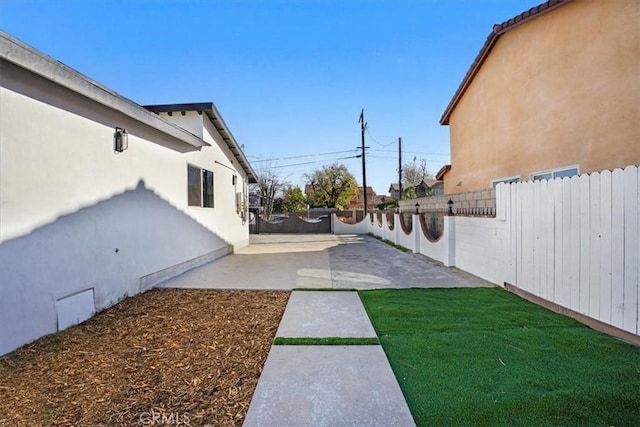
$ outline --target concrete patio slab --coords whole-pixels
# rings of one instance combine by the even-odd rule
[[[319,234],[315,235],[251,235],[251,245],[232,254],[178,276],[159,285],[161,287],[231,289],[280,289],[307,288],[354,288],[358,289],[424,287],[461,287],[494,286],[488,282],[454,268],[448,268],[439,263],[421,255],[406,253],[366,235],[341,235]]]
[[[321,426],[416,426],[381,346],[272,346],[244,422],[244,427]]]
[[[250,245],[230,255],[192,270],[162,283],[159,287],[214,289],[246,289],[289,290],[293,288],[324,288],[331,287],[331,279],[329,275],[317,276],[300,273],[308,269],[329,272],[330,267],[327,249],[340,243],[339,237],[329,234],[320,235],[252,235]]]
[[[376,333],[356,292],[348,292],[294,291],[291,295],[276,335],[280,337],[375,337]]]

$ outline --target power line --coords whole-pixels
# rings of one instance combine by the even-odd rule
[[[278,160],[288,160],[308,157],[312,157],[328,155],[337,154],[348,153],[356,151],[355,149],[351,150],[347,150],[322,153],[318,153],[302,155],[283,157],[278,157],[263,159],[256,160],[252,160],[252,163],[271,161]]]
[[[305,165],[320,163],[330,161],[334,161],[350,159],[359,158],[362,156],[360,155],[356,155],[354,156],[344,157],[332,159],[325,159],[306,162],[294,163],[295,164],[280,165],[274,166],[271,168],[276,169]]]
[[[282,157],[277,157],[251,160],[251,163],[256,163],[280,160],[289,160],[310,157],[324,156],[336,154],[350,153],[361,150],[361,148],[354,148],[356,149],[328,152]],[[409,151],[403,151],[403,153],[408,154],[435,156],[444,156],[448,158],[449,154],[443,153],[433,153]],[[397,150],[387,150],[374,148],[369,150],[372,152],[389,153],[397,154]],[[369,154],[371,157],[380,158],[396,158],[396,156],[381,156]],[[322,162],[328,159],[311,162],[312,163]],[[333,159],[336,160],[340,160],[343,158]],[[365,130],[368,132],[368,126]],[[397,142],[397,140],[391,142],[393,143]],[[254,156],[246,156],[249,157],[256,157]],[[288,167],[285,165],[281,167]],[[370,134],[368,135],[373,139]]]
[[[424,152],[404,151],[403,149],[403,153],[410,154],[426,155],[433,156],[450,156],[450,154],[444,153],[430,153]],[[370,151],[397,153],[397,152],[398,151],[394,150],[373,149]]]
[[[367,126],[366,131],[370,138],[371,139],[377,144],[384,147],[389,146],[394,143],[395,143],[395,140],[392,141],[388,143],[381,143],[374,138],[371,133],[368,127]]]
[[[398,156],[390,156],[392,155],[387,156],[371,154],[367,154],[367,159],[371,158],[374,159],[384,159],[397,160]],[[440,160],[428,160],[424,159],[427,164],[440,164],[440,165],[444,162]]]

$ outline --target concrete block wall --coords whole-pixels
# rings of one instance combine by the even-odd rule
[[[483,209],[489,212],[495,213],[496,201],[496,193],[495,189],[487,189],[481,191],[435,196],[400,201],[399,205],[401,212],[415,212],[415,206],[418,202],[420,212],[448,212],[448,207],[447,203],[450,199],[454,202],[453,209],[459,214],[482,212]]]

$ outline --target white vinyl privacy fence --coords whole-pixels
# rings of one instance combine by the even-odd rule
[[[499,185],[496,190],[496,218],[446,216],[443,235],[434,241],[427,238],[418,215],[414,215],[412,231],[407,234],[400,225],[390,229],[384,214],[381,222],[365,220],[355,225],[344,224],[334,218],[334,233],[374,233],[451,266],[455,266],[499,285],[509,284],[560,306],[636,335],[640,335],[639,310],[640,219],[640,175],[635,165],[625,168],[554,180]],[[397,215],[393,223],[398,224],[400,219]]]
[[[640,262],[638,246],[639,239],[639,180],[638,167],[631,167],[562,179],[501,186],[497,192],[497,219],[509,223],[507,257],[509,262],[507,282],[538,296],[580,313],[638,335],[638,266]]]

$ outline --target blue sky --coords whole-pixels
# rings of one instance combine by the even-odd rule
[[[299,186],[304,183],[303,174],[338,160],[346,165],[362,184],[361,158],[343,159],[358,154],[361,141],[358,117],[363,107],[367,124],[367,182],[379,195],[387,192],[390,183],[397,181],[397,138],[403,137],[403,159],[426,159],[428,168],[434,173],[449,160],[449,128],[438,124],[442,113],[493,26],[538,4],[542,0],[399,0],[391,1],[373,0],[135,1],[0,0],[0,28],[25,42],[142,105],[191,102],[214,102],[256,170],[275,166],[281,177]]]

